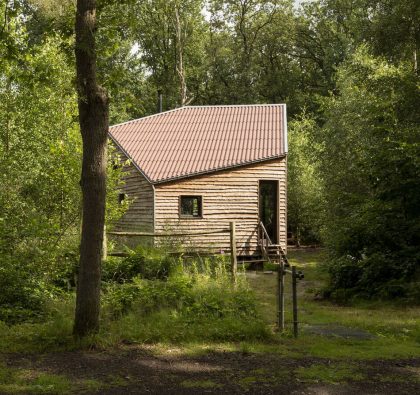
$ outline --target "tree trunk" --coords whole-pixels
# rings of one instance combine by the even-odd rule
[[[79,120],[83,144],[83,157],[81,181],[83,212],[79,270],[78,275],[74,332],[74,336],[81,337],[98,331],[99,327],[100,297],[101,263],[105,214],[106,182],[106,155],[108,124],[108,98],[105,90],[97,85],[96,74],[95,31],[96,27],[96,0],[78,0],[77,5],[75,30],[76,34],[76,44],[75,48],[78,96]]]
[[[176,43],[177,59],[176,70],[178,74],[179,78],[180,90],[180,106],[182,107],[187,105],[193,100],[188,98],[187,89],[183,59],[184,46],[184,42],[181,22],[179,14],[179,10],[178,6],[175,6],[175,22],[174,22],[176,34]]]

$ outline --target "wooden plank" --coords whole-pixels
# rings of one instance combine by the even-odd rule
[[[154,212],[153,208],[154,206],[153,187],[134,166],[132,163],[123,166],[123,178],[124,184],[122,187],[122,192],[128,195],[129,199],[132,200],[126,213],[117,222],[114,226],[115,229],[130,230],[136,230],[140,229],[154,231],[153,227],[154,221],[153,216]],[[117,149],[121,159],[121,163],[125,163],[128,159],[122,152]]]
[[[162,233],[134,232],[110,232],[106,233],[109,235],[124,236],[136,236],[169,237],[191,236],[198,235],[207,235],[221,233],[230,233],[230,229],[219,229],[221,230],[213,231],[202,232],[184,233]]]

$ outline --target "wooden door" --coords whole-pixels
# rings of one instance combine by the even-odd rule
[[[260,180],[259,185],[259,219],[264,225],[271,240],[273,244],[278,244],[279,230],[278,201],[278,181],[272,180]]]

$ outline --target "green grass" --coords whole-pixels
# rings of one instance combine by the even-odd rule
[[[0,393],[17,394],[59,394],[82,393],[86,391],[96,391],[103,387],[103,384],[95,380],[81,380],[75,381],[63,375],[59,375],[38,371],[31,369],[20,369],[7,367],[0,363]]]
[[[243,276],[234,286],[227,271],[217,267],[220,271],[215,273],[199,272],[182,272],[176,273],[166,281],[136,279],[132,282],[119,285],[115,284],[104,292],[103,302],[104,306],[101,321],[101,330],[97,335],[88,337],[82,341],[74,341],[72,334],[74,307],[74,296],[56,302],[57,306],[52,306],[50,318],[44,323],[26,323],[9,326],[0,322],[0,336],[3,340],[0,345],[0,352],[40,352],[70,350],[84,348],[110,348],[125,342],[144,344],[158,343],[217,342],[240,341],[264,341],[272,337],[272,333],[258,312],[258,308],[254,294]]]
[[[299,318],[301,331],[298,339],[291,338],[291,319],[290,276],[286,275],[286,332],[280,335],[275,333],[276,315],[276,275],[260,274],[249,276],[248,280],[257,297],[259,312],[263,319],[251,320],[232,311],[234,294],[230,290],[224,302],[225,314],[219,316],[209,315],[198,305],[192,305],[191,313],[180,313],[176,307],[168,307],[143,315],[134,309],[118,320],[103,319],[101,333],[81,342],[74,341],[72,334],[72,319],[74,304],[73,298],[62,301],[55,307],[53,316],[46,323],[22,324],[10,327],[0,322],[0,352],[40,352],[78,349],[92,346],[108,348],[126,341],[142,344],[180,345],[185,353],[204,353],[214,349],[246,352],[268,353],[272,352],[286,357],[297,358],[308,356],[343,359],[349,356],[354,359],[403,358],[420,356],[420,308],[399,306],[395,304],[361,303],[351,306],[341,306],[325,301],[314,300],[315,292],[325,283],[326,275],[322,265],[324,252],[317,250],[289,252],[289,261],[305,272],[305,279],[298,283]],[[364,330],[376,337],[370,340],[351,340],[338,337],[325,337],[304,333],[307,325],[330,325],[346,326]],[[224,297],[224,288],[206,282],[194,285],[192,294],[196,300],[210,308],[215,303],[216,308]],[[199,311],[200,317],[194,317],[193,311]]]
[[[280,351],[283,355],[286,349],[303,356],[310,356],[328,358],[346,358],[350,356],[354,359],[399,358],[420,357],[420,308],[399,306],[395,303],[364,302],[348,306],[340,306],[327,301],[314,300],[315,293],[324,283],[327,276],[322,263],[324,259],[323,252],[319,250],[299,251],[291,251],[288,255],[290,263],[305,273],[305,279],[298,282],[298,291],[299,319],[301,331],[300,337],[296,340],[290,338],[290,325],[292,321],[291,310],[291,294],[290,275],[285,276],[286,287],[285,294],[286,312],[285,316],[288,329],[285,336],[277,337]],[[261,308],[262,313],[268,323],[275,327],[276,317],[276,275],[269,275],[259,274],[248,279],[256,292]],[[339,325],[364,330],[376,337],[370,340],[350,340],[337,337],[327,337],[311,335],[304,332],[306,325],[328,325]]]
[[[309,382],[321,382],[334,384],[349,381],[359,381],[365,379],[365,376],[357,367],[346,364],[335,363],[328,366],[321,364],[314,364],[308,367],[299,367],[293,372],[300,381]]]
[[[202,389],[219,388],[223,386],[211,380],[185,380],[181,382],[181,387],[188,388],[200,388]]]

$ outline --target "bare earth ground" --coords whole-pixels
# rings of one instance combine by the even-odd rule
[[[420,358],[407,360],[379,360],[358,362],[364,373],[363,378],[357,377],[355,381],[349,380],[345,384],[319,382],[315,379],[303,380],[296,376],[296,371],[300,368],[307,368],[315,364],[329,366],[335,362],[325,359],[306,358],[294,359],[286,358],[272,354],[255,354],[236,352],[212,352],[199,356],[172,356],[167,352],[163,355],[157,355],[144,348],[135,346],[125,346],[120,349],[109,352],[66,352],[41,355],[9,355],[6,360],[8,367],[40,371],[67,376],[73,382],[84,380],[95,380],[102,383],[101,388],[84,391],[82,393],[101,394],[200,394],[204,393],[225,394],[338,394],[342,395],[359,394],[408,394],[412,395],[420,393],[420,382],[412,377],[420,371]]]

